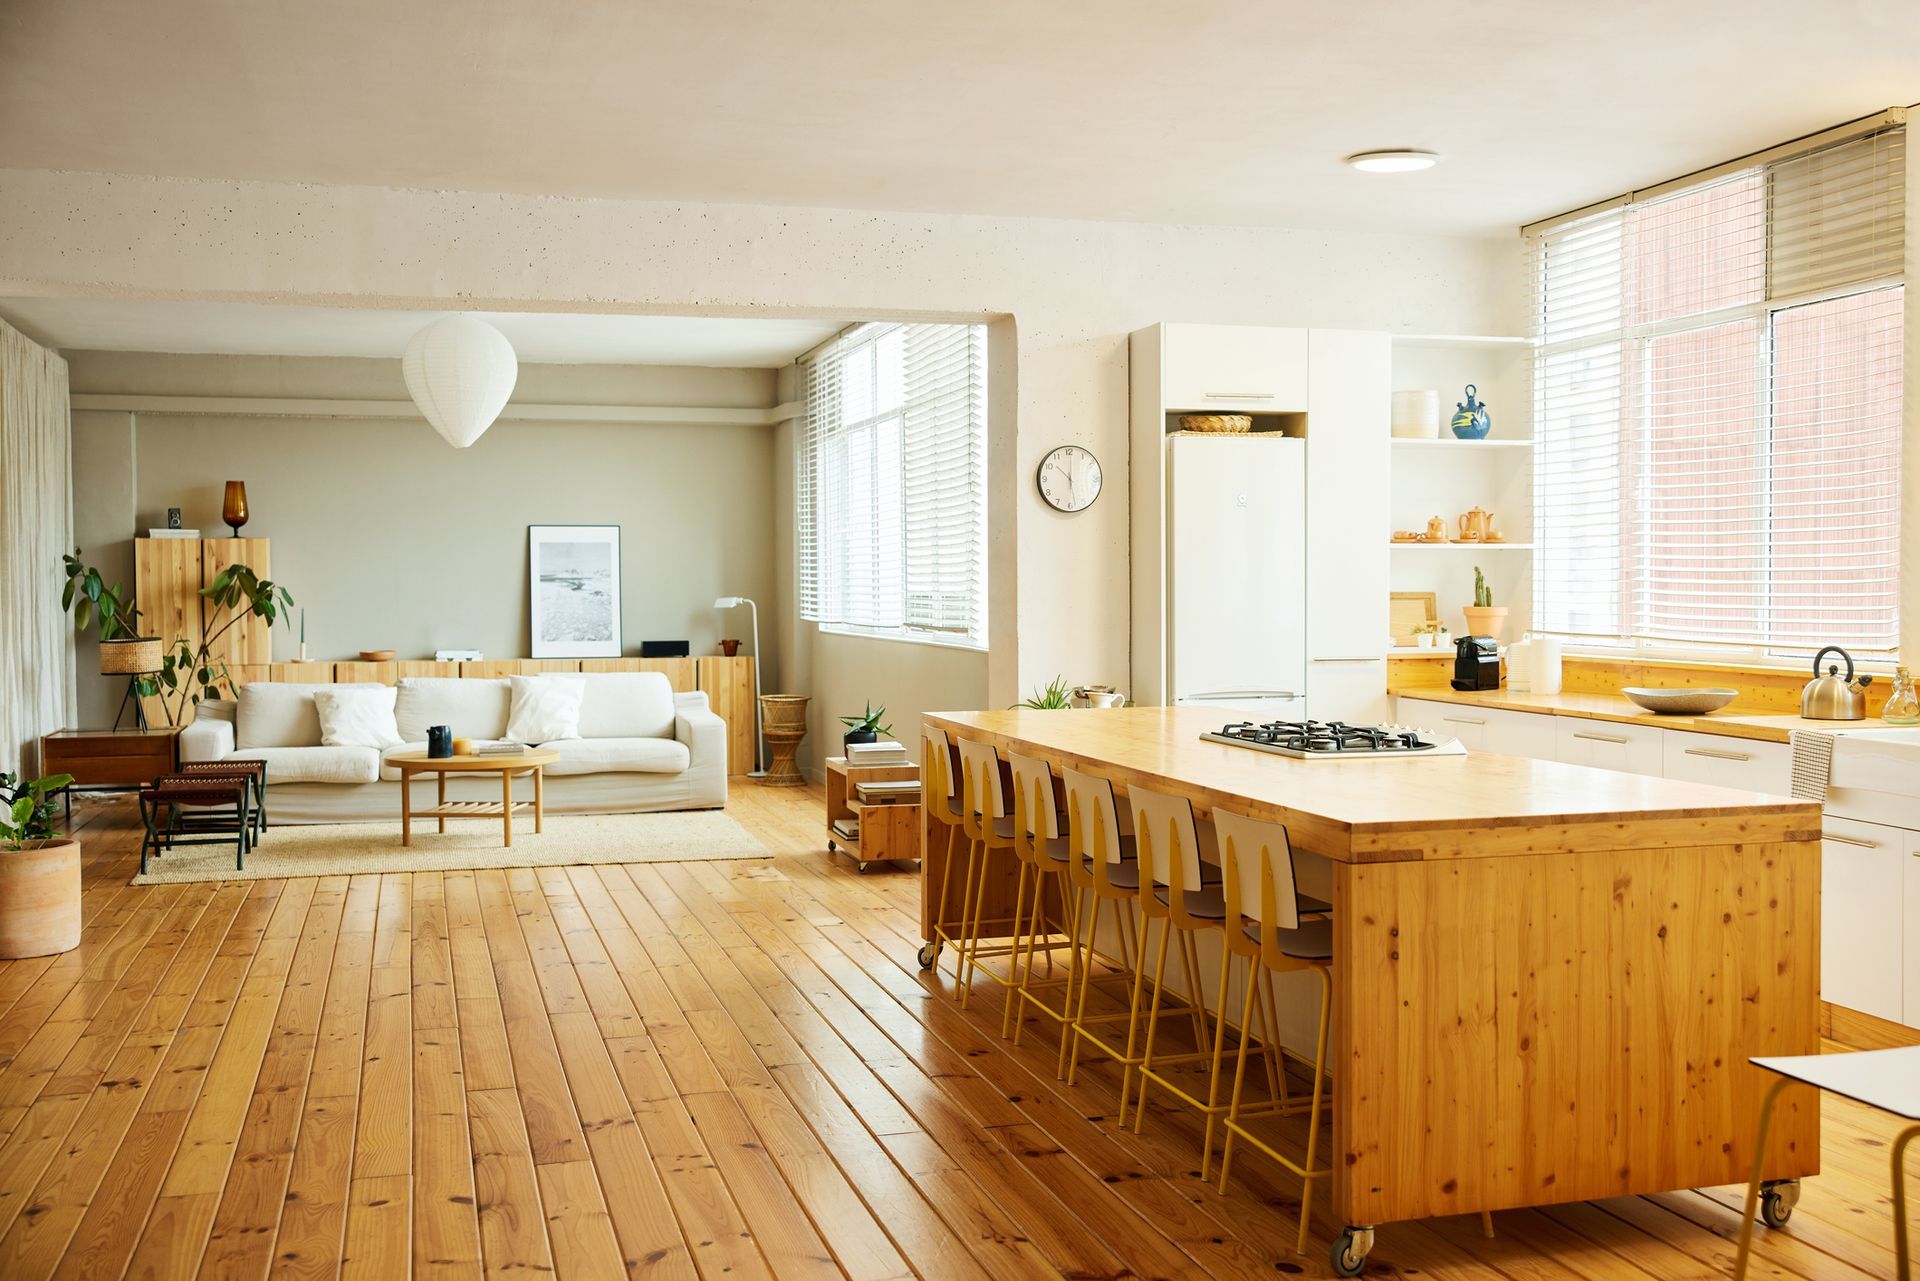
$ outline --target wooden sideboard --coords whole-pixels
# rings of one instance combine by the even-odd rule
[[[565,660],[501,659],[470,662],[407,660],[381,662],[327,661],[233,664],[228,668],[232,679],[239,687],[256,680],[301,683],[351,682],[393,684],[401,677],[485,678],[576,672],[595,673],[652,671],[664,674],[675,692],[705,692],[714,711],[727,723],[729,775],[745,775],[753,769],[754,713],[754,658],[747,656],[695,658],[605,658]]]
[[[261,579],[271,577],[269,540],[258,538],[143,538],[135,540],[135,600],[140,612],[141,634],[156,637],[171,647],[181,640],[196,651],[206,633],[219,629],[230,615],[200,596],[201,589],[210,586],[220,572],[233,564],[245,564]],[[265,621],[247,613],[223,633],[209,655],[233,667],[267,664],[271,658],[271,629]],[[163,724],[165,716],[156,697],[143,700],[148,724]]]

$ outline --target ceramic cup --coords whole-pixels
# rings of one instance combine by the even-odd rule
[[[428,727],[427,754],[430,759],[444,759],[453,755],[453,742],[450,727],[445,725]]]

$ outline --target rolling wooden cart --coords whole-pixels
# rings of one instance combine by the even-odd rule
[[[913,764],[849,767],[844,757],[828,757],[825,778],[827,845],[829,855],[843,854],[864,872],[872,863],[919,863],[921,804],[896,801],[864,804],[857,799],[853,786],[860,781],[919,780],[919,768]],[[858,820],[858,834],[852,837],[834,829],[835,822],[848,819]]]

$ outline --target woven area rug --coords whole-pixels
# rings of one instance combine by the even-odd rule
[[[399,822],[269,827],[266,838],[247,855],[245,869],[236,871],[233,845],[189,846],[149,858],[147,874],[134,876],[134,885],[366,873],[457,870],[583,864],[734,860],[771,857],[762,843],[725,812],[710,810],[622,815],[546,815],[542,834],[533,833],[531,816],[516,817],[512,848],[503,847],[498,820],[451,820],[444,835],[435,831],[435,820],[414,820],[413,845],[401,847]]]

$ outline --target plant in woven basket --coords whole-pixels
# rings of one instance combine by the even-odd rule
[[[1036,689],[1033,696],[1011,706],[1018,708],[1041,710],[1069,709],[1072,705],[1071,687],[1066,682],[1064,676],[1058,676],[1044,689]]]

